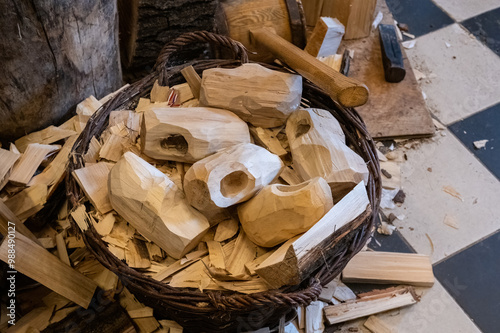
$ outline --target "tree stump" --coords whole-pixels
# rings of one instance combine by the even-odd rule
[[[215,27],[215,16],[218,0],[139,0],[135,1],[123,0],[118,0],[120,23],[120,45],[122,61],[125,68],[136,69],[154,65],[161,48],[170,41],[184,33],[201,30],[214,31]],[[193,54],[198,55],[203,49],[189,47]]]
[[[76,105],[91,94],[99,98],[118,88],[122,84],[117,41],[118,24],[117,7],[114,1],[95,0],[81,1],[57,1],[41,0],[37,1],[19,0],[0,2],[0,61],[3,70],[0,76],[0,140],[12,140],[28,133],[56,123],[67,113],[73,111]]]

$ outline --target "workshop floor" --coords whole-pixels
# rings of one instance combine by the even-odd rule
[[[402,187],[407,196],[404,205],[391,211],[398,215],[404,214],[403,220],[394,222],[398,229],[392,236],[377,235],[369,246],[376,250],[415,252],[430,255],[437,280],[433,288],[421,288],[422,301],[414,306],[378,316],[398,333],[446,333],[473,332],[496,333],[500,332],[500,213],[500,0],[469,1],[465,0],[387,0],[388,5],[397,21],[409,25],[410,33],[416,36],[416,46],[406,50],[412,66],[426,76],[419,81],[432,116],[446,126],[431,139],[426,139],[410,148],[400,148],[408,158],[402,162]],[[342,332],[354,331],[367,332],[360,321],[343,324]],[[473,141],[488,140],[484,148],[475,149]],[[455,228],[444,223],[445,219],[456,222]]]

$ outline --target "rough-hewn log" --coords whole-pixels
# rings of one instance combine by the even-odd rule
[[[42,0],[38,1],[20,0],[18,1],[4,1],[0,3],[0,60],[3,70],[0,79],[0,139],[4,140],[13,139],[56,123],[82,100],[91,95],[99,98],[116,89],[121,85],[121,72],[118,51],[117,33],[118,27],[116,1],[93,0],[75,2]]]
[[[214,0],[179,0],[175,1],[153,0],[138,0],[134,1],[124,0],[118,0],[118,4],[120,19],[120,46],[123,64],[128,68],[136,68],[154,64],[159,52],[164,45],[173,39],[186,32],[202,30],[213,31],[215,26],[215,12],[218,1]]]

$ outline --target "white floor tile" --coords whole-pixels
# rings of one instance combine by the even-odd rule
[[[426,75],[424,79],[420,80],[421,87],[427,98],[426,102],[431,111],[446,125],[455,122],[490,106],[500,102],[500,58],[488,48],[482,44],[456,23],[447,27],[417,38],[415,47],[406,50],[408,56],[413,67]]]
[[[434,140],[429,139],[422,142],[419,148],[408,149],[406,153],[408,160],[401,164],[402,186],[406,194],[406,199],[404,205],[392,210],[396,215],[405,214],[404,221],[395,220],[395,224],[406,239],[418,253],[429,254],[433,263],[438,261],[464,248],[486,236],[500,229],[500,182],[449,132],[445,131],[446,136],[442,136],[438,132]],[[448,186],[458,192],[463,200],[446,193],[443,189]],[[446,215],[456,222],[458,230],[444,223]]]
[[[451,17],[460,22],[472,17],[476,16],[490,10],[500,7],[500,2],[497,0],[482,0],[478,1],[464,0],[434,0],[434,2],[448,13]]]

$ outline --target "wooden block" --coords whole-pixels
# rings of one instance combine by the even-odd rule
[[[152,103],[161,102],[168,102],[169,97],[170,93],[170,87],[166,86],[160,86],[158,82],[158,80],[156,80],[153,85],[153,87],[150,93],[150,100]]]
[[[251,199],[238,207],[238,215],[243,228],[250,239],[256,244],[263,247],[272,247],[284,242],[291,238],[308,230],[326,214],[333,206],[333,200],[331,190],[327,182],[323,178],[317,177],[298,185],[291,186],[275,184],[266,186],[256,195]]]
[[[167,328],[169,331],[169,333],[181,333],[183,332],[183,328],[177,322],[170,320],[161,320],[159,321],[163,328]]]
[[[194,99],[194,96],[188,83],[184,83],[176,85],[175,85],[171,88],[177,95],[175,103],[175,105],[181,105],[185,103],[190,100]]]
[[[158,245],[168,254],[176,259],[180,258],[197,246],[200,240],[209,228],[209,223],[203,215],[191,207],[183,197],[177,186],[164,174],[133,153],[127,152],[111,170],[109,174],[109,196],[112,207],[145,237]],[[182,229],[178,228],[179,223],[183,225]]]
[[[212,108],[181,108],[153,107],[144,112],[144,119],[141,134],[141,144],[143,153],[150,157],[160,160],[170,160],[193,163],[210,155],[224,148],[230,147],[240,143],[250,143],[250,135],[246,123],[229,111]]]
[[[392,161],[380,161],[380,167],[383,171],[381,172],[382,178],[382,184],[383,188],[392,190],[401,188],[401,171],[399,163]]]
[[[257,248],[255,244],[249,239],[243,230],[241,230],[236,240],[235,246],[233,251],[231,255],[227,259],[226,270],[234,276],[246,275],[245,264],[254,260],[256,256]]]
[[[328,251],[324,252],[323,246],[327,243],[335,243],[345,235],[350,229],[355,228],[368,217],[371,211],[370,205],[364,185],[360,183],[348,194],[340,201],[311,228],[307,232],[288,241],[281,246],[267,259],[256,269],[257,274],[263,278],[273,288],[278,288],[285,285],[295,285],[300,283],[311,272],[321,264],[321,261],[313,260],[315,251],[322,251],[322,255],[328,256]]]
[[[102,105],[102,103],[98,100],[92,95],[91,95],[77,105],[76,110],[77,115],[88,116],[92,116]]]
[[[280,158],[284,157],[288,153],[282,146],[280,142],[277,138],[274,132],[270,129],[266,129],[259,127],[249,126],[250,132],[253,138],[257,144],[267,149],[272,153],[279,156]]]
[[[316,25],[319,18],[321,14],[324,2],[324,0],[304,0],[302,2],[307,26],[313,27]]]
[[[34,215],[43,208],[48,196],[48,190],[46,184],[39,184],[34,186],[27,188],[6,200],[5,204],[20,220],[24,220]]]
[[[270,256],[274,253],[274,250],[271,250],[259,256],[252,261],[246,263],[245,266],[246,270],[249,275],[255,275],[257,274],[255,270],[256,268]]]
[[[323,313],[324,303],[320,301],[313,301],[310,305],[306,307],[305,312],[305,333],[322,333],[325,328],[323,321]]]
[[[38,238],[38,240],[42,246],[43,247],[46,249],[51,249],[55,247],[56,247],[55,239],[52,237],[41,237],[43,238]]]
[[[13,184],[19,186],[23,186],[29,183],[33,175],[44,159],[46,155],[50,153],[60,149],[61,147],[57,145],[43,145],[34,143],[36,144],[29,144],[26,150],[21,157],[17,163],[14,167],[10,176],[9,181]]]
[[[78,136],[75,135],[68,138],[61,149],[57,155],[47,167],[39,174],[33,177],[28,184],[28,186],[34,186],[38,184],[43,184],[49,187],[48,197],[50,197],[53,193],[58,184],[61,182],[65,175],[70,152]]]
[[[434,277],[431,262],[429,256],[425,255],[417,254],[382,252],[362,251],[352,258],[342,273],[342,278],[343,282],[358,283],[389,284],[406,284],[418,286],[431,287],[434,283]]]
[[[24,253],[30,255],[17,255],[15,261],[15,269],[57,293],[85,308],[89,305],[96,288],[96,284],[59,260],[59,259],[40,246],[18,232],[15,237],[15,247],[18,254]],[[9,242],[4,239],[0,246],[0,261],[8,262],[8,252]]]
[[[293,113],[288,119],[286,130],[293,159],[294,169],[306,180],[316,177],[322,177],[327,181],[332,189],[335,203],[360,182],[367,183],[369,174],[365,161],[344,143],[344,135],[339,123],[328,111],[319,109],[302,109]]]
[[[181,70],[181,73],[186,80],[190,88],[192,93],[194,96],[194,98],[199,99],[200,97],[201,82],[201,78],[194,69],[194,67],[192,66],[187,66]]]
[[[249,122],[256,127],[269,128],[283,125],[290,113],[299,108],[302,91],[302,76],[270,70],[258,64],[245,64],[233,69],[213,68],[204,71],[200,95],[200,104],[230,110],[237,114],[243,120]]]
[[[222,242],[233,237],[237,233],[239,229],[239,225],[237,220],[231,218],[223,221],[218,224],[217,227],[214,237],[214,241],[221,242]]]
[[[119,111],[113,111],[110,113],[109,124],[111,126],[117,125],[123,123],[128,133],[128,136],[131,142],[135,143],[140,132],[142,120],[142,114],[129,110],[121,110]]]
[[[345,27],[344,39],[357,39],[366,37],[370,35],[371,27],[375,10],[376,0],[328,0],[324,2],[321,14],[323,16],[336,17]]]
[[[419,300],[412,287],[399,287],[397,288],[390,288],[385,290],[381,290],[359,295],[359,299],[353,300],[336,305],[324,307],[324,313],[326,318],[330,325],[336,324],[390,310],[414,304]]]
[[[393,333],[395,332],[382,321],[377,317],[372,315],[366,321],[363,325],[367,328],[373,333]]]
[[[228,207],[247,200],[264,187],[273,181],[281,172],[283,164],[279,157],[260,147],[249,143],[232,146],[222,150],[208,157],[193,164],[186,174],[184,180],[184,189],[187,199],[192,206],[203,212],[210,212],[222,208]]]
[[[102,219],[94,224],[94,226],[97,232],[102,236],[106,236],[111,233],[112,230],[114,225],[115,225],[116,219],[113,213],[113,212],[106,214]]]
[[[77,134],[73,129],[61,129],[60,127],[50,126],[40,131],[31,133],[15,141],[15,145],[20,152],[25,152],[29,144],[34,143],[48,145],[61,140]]]
[[[345,31],[345,27],[338,19],[329,17],[321,17],[317,22],[312,34],[304,50],[315,57],[323,57],[335,55],[339,46]]]
[[[75,119],[74,126],[75,130],[77,133],[81,133],[84,129],[85,128],[87,123],[90,118],[90,116],[86,115],[77,115]]]
[[[99,163],[73,171],[72,175],[77,181],[80,186],[96,209],[98,210],[100,214],[105,214],[113,209],[110,202],[108,192],[108,179],[110,171],[113,166],[112,164],[104,162],[99,162]]]
[[[20,155],[15,153],[8,150],[2,149],[0,147],[0,190],[7,184],[10,174],[15,162],[19,159]]]
[[[382,54],[382,61],[385,75],[385,79],[387,82],[396,83],[402,81],[406,75],[406,71],[404,67],[403,56],[396,32],[396,27],[393,25],[380,24],[379,27],[379,35]]]

